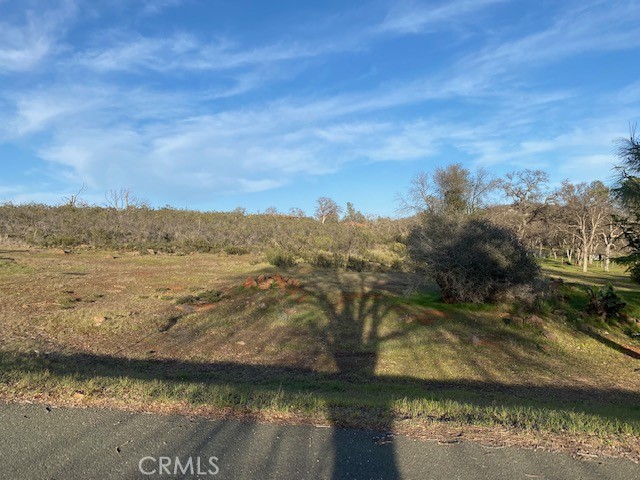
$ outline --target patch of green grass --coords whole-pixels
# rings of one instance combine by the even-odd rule
[[[640,286],[631,281],[630,276],[623,265],[612,264],[608,273],[597,265],[592,265],[587,273],[583,272],[579,266],[563,264],[559,261],[548,259],[541,259],[540,263],[543,269],[548,275],[560,278],[566,282],[559,290],[565,298],[568,305],[577,311],[584,311],[588,300],[588,296],[583,286],[597,286],[601,287],[611,284],[617,293],[627,304],[624,313],[636,318],[640,318]]]
[[[560,433],[567,432],[598,435],[618,434],[627,435],[640,435],[640,407],[636,405],[587,404],[555,397],[516,396],[498,391],[481,391],[456,387],[425,390],[422,385],[385,378],[375,382],[333,379],[310,373],[305,375],[271,374],[250,379],[242,377],[232,381],[230,375],[209,373],[205,370],[165,371],[160,376],[152,364],[141,363],[133,367],[124,360],[122,365],[96,363],[88,365],[67,360],[54,360],[43,357],[15,355],[5,352],[0,355],[0,392],[23,393],[35,389],[40,392],[67,397],[79,390],[94,398],[114,397],[142,403],[155,402],[170,404],[186,401],[195,406],[206,406],[248,413],[294,413],[316,418],[327,418],[336,424],[373,427],[388,424],[389,420],[409,420],[444,421],[462,425],[501,426],[525,430]]]
[[[640,286],[638,291],[619,291],[617,292],[620,296],[627,304],[626,310],[624,310],[627,314],[636,318],[640,318]]]
[[[60,308],[65,309],[71,309],[75,307],[81,300],[79,297],[65,297],[59,302]]]
[[[640,286],[632,281],[626,267],[613,263],[610,267],[610,272],[604,272],[603,268],[596,263],[592,264],[589,268],[588,272],[582,272],[581,266],[569,265],[558,260],[548,259],[539,259],[538,263],[540,264],[544,272],[551,276],[558,277],[569,283],[579,283],[587,285],[593,285],[604,286],[609,282],[616,288],[628,290],[638,290]]]
[[[0,258],[0,275],[30,274],[34,272],[34,269],[31,267],[18,262],[11,258]]]
[[[223,292],[218,290],[207,290],[207,291],[194,295],[189,295],[181,297],[176,300],[176,304],[180,305],[183,304],[191,305],[196,304],[211,303],[215,303],[220,301],[223,297]]]
[[[426,307],[436,308],[445,311],[453,311],[457,310],[475,312],[485,312],[497,310],[499,307],[495,305],[478,303],[449,303],[449,304],[442,302],[440,292],[419,292],[406,297],[398,297],[397,302]]]

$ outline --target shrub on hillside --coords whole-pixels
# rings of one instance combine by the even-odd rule
[[[181,305],[191,305],[211,303],[215,303],[223,299],[223,292],[218,290],[209,290],[196,295],[189,295],[181,297],[176,300],[176,304]]]
[[[296,259],[293,253],[280,248],[273,248],[266,251],[265,255],[267,262],[274,266],[281,268],[287,268],[292,267],[296,265]]]
[[[157,251],[181,253],[204,252],[238,254],[248,251],[262,251],[264,246],[275,245],[309,261],[316,252],[327,252],[342,255],[345,261],[349,254],[363,257],[367,251],[375,249],[384,251],[398,239],[403,237],[410,220],[381,218],[367,220],[363,225],[355,226],[348,222],[321,223],[311,218],[264,214],[248,214],[240,212],[203,212],[165,208],[157,209],[132,207],[121,210],[101,207],[56,207],[38,204],[13,205],[0,203],[0,235],[32,245],[60,248],[75,248],[83,244],[98,248],[130,250],[151,248]]]
[[[585,309],[587,313],[598,316],[604,319],[611,318],[619,318],[623,309],[625,308],[626,304],[614,290],[611,284],[609,284],[605,287],[600,288],[596,286],[590,287],[585,287],[588,296],[586,308]]]
[[[325,268],[327,269],[344,267],[346,262],[345,258],[341,255],[337,253],[333,253],[317,252],[311,257],[310,262],[312,266],[319,268]]]
[[[345,269],[360,272],[364,271],[367,267],[367,262],[362,258],[350,255],[347,259]]]
[[[408,237],[407,246],[408,255],[419,271],[423,271],[434,279],[440,288],[443,301],[447,303],[461,302],[482,303],[521,299],[527,297],[534,298],[535,287],[539,277],[540,268],[527,253],[526,249],[511,230],[497,226],[485,220],[465,217],[448,217],[443,215],[425,214],[421,222],[413,228]]]
[[[250,253],[250,249],[248,247],[231,245],[224,248],[223,251],[228,255],[245,255],[249,253]]]

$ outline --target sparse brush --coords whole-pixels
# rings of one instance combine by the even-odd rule
[[[277,248],[266,250],[265,255],[267,262],[274,266],[281,268],[290,268],[296,265],[296,258],[294,254],[290,252],[283,249]]]
[[[315,267],[327,269],[344,267],[346,263],[346,259],[341,255],[337,253],[331,253],[317,252],[312,258],[310,262]]]
[[[250,253],[250,249],[246,247],[242,246],[238,246],[232,245],[233,246],[228,246],[223,249],[224,253],[228,255],[245,255],[249,253]]]
[[[365,270],[367,266],[367,262],[363,259],[358,257],[352,256],[348,256],[346,264],[346,269],[361,272]]]

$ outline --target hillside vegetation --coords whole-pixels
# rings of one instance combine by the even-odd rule
[[[323,224],[310,217],[273,214],[246,214],[242,211],[230,212],[208,212],[140,207],[131,207],[120,209],[95,206],[50,206],[38,204],[19,205],[5,204],[0,206],[0,242],[66,249],[107,249],[137,251],[143,254],[160,252],[181,254],[197,252],[237,254],[270,252],[274,254],[285,252],[297,259],[316,262],[328,259],[330,266],[345,266],[349,257],[381,266],[398,266],[403,256],[404,247],[401,242],[412,219],[396,220],[378,218],[360,222],[347,221],[330,221]]]

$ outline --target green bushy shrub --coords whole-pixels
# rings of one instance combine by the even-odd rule
[[[309,261],[314,267],[327,269],[334,268],[340,268],[346,266],[346,260],[342,255],[335,253],[316,252]]]
[[[274,266],[281,268],[288,268],[292,267],[296,265],[296,258],[294,254],[290,252],[280,248],[273,248],[265,251],[265,257],[268,263]]]
[[[218,290],[209,290],[196,295],[189,295],[181,297],[176,300],[176,304],[181,305],[192,305],[208,303],[215,303],[223,299],[223,292]]]
[[[232,245],[224,248],[223,251],[228,255],[245,255],[249,253],[250,253],[250,249],[246,247],[242,246],[238,246]]]
[[[191,239],[183,241],[179,248],[182,251],[186,253],[196,252],[201,253],[208,253],[216,251],[214,245],[204,239]]]
[[[367,267],[367,263],[363,258],[353,256],[349,255],[347,259],[346,264],[346,269],[355,271],[360,272],[364,271]]]
[[[585,287],[588,297],[587,304],[585,309],[587,313],[598,316],[604,319],[619,318],[623,309],[625,308],[626,304],[614,290],[611,284],[600,288],[596,286],[589,287]]]
[[[535,289],[539,276],[540,268],[527,253],[525,247],[511,230],[497,226],[485,220],[460,216],[449,216],[433,214],[424,214],[421,222],[412,229],[407,240],[408,254],[417,270],[425,273],[434,279],[440,288],[443,301],[447,303],[467,302],[474,303],[513,301],[523,298],[531,300],[535,297]]]

